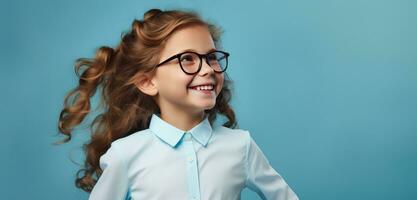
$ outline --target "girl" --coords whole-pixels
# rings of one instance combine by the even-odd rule
[[[86,155],[85,166],[77,173],[76,186],[90,193],[90,200],[152,199],[169,200],[199,199],[208,200],[225,200],[240,199],[241,191],[246,187],[256,192],[263,199],[274,200],[299,199],[277,172],[272,167],[247,130],[236,129],[237,124],[234,112],[229,104],[231,97],[230,80],[225,78],[223,74],[228,66],[229,53],[220,50],[220,39],[221,29],[210,23],[202,20],[200,16],[193,11],[151,9],[144,14],[144,20],[133,20],[131,31],[123,35],[121,43],[114,49],[104,46],[98,49],[94,59],[79,58],[76,64],[76,73],[80,78],[78,86],[65,96],[64,108],[61,112],[59,122],[59,131],[67,136],[64,142],[70,141],[73,128],[81,123],[90,111],[90,98],[100,86],[102,93],[101,104],[105,110],[95,118],[91,125],[91,141],[84,146]],[[223,115],[229,120],[221,126],[213,127],[217,114]]]

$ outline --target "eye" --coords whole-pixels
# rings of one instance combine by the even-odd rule
[[[198,59],[198,55],[193,53],[185,53],[187,54],[183,54],[180,58],[180,60],[183,64],[183,62],[186,63],[193,63],[197,61]]]
[[[185,55],[181,57],[181,62],[184,61],[192,61],[193,60],[192,56],[188,55]]]
[[[207,58],[209,61],[216,61],[217,59],[217,55],[214,53],[212,53],[208,55]]]

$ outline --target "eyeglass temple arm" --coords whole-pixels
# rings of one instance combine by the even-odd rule
[[[174,59],[178,57],[179,55],[178,54],[173,56],[172,56],[164,61],[158,64],[156,67],[158,67]]]

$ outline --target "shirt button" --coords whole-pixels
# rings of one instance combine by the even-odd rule
[[[191,163],[195,160],[194,159],[190,157],[189,159],[188,157],[188,162]]]

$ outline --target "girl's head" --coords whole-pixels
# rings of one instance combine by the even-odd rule
[[[221,31],[219,27],[205,21],[196,13],[192,11],[150,9],[145,13],[143,20],[134,20],[130,31],[122,35],[120,44],[115,48],[103,46],[98,49],[94,58],[79,58],[75,66],[76,73],[80,78],[78,86],[69,92],[65,98],[63,111],[61,111],[58,128],[61,133],[68,137],[63,142],[68,142],[71,138],[71,134],[75,126],[79,125],[90,111],[90,99],[98,88],[101,93],[100,98],[101,112],[91,123],[91,140],[84,145],[86,156],[84,168],[77,173],[76,185],[89,193],[96,182],[94,175],[100,176],[102,171],[99,167],[99,159],[107,150],[113,141],[149,127],[150,119],[153,113],[170,112],[180,112],[195,117],[200,117],[206,113],[211,124],[215,121],[217,114],[223,115],[229,120],[222,125],[234,129],[237,125],[234,112],[229,104],[231,97],[230,80],[225,72],[221,72],[227,65],[227,58],[215,63],[216,58],[228,57],[227,53],[222,52],[220,44]],[[214,90],[206,93],[189,87],[203,84],[214,84]],[[200,62],[199,53],[201,56],[201,67],[192,67]],[[176,54],[181,55],[169,60]]]
[[[163,43],[163,47],[159,53],[157,66],[152,74],[147,74],[137,73],[131,80],[143,93],[153,97],[160,110],[162,113],[172,112],[179,116],[181,112],[199,118],[204,111],[213,108],[216,103],[216,98],[221,92],[224,80],[223,71],[227,68],[228,53],[220,51],[216,51],[216,45],[213,40],[212,34],[208,26],[204,24],[194,22],[177,27]],[[206,87],[194,87],[200,85],[210,85]],[[198,56],[202,54],[208,56]]]

